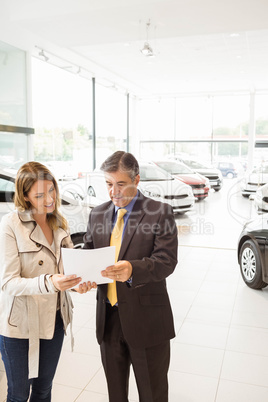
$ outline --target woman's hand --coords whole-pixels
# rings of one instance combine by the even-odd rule
[[[77,277],[77,275],[69,275],[55,274],[50,277],[50,278],[55,288],[59,291],[64,291],[77,286],[82,279],[81,277]]]
[[[95,282],[91,283],[90,281],[86,282],[85,282],[79,285],[79,287],[75,288],[76,291],[81,294],[86,293],[92,289],[92,288],[96,289],[97,288],[97,284]]]

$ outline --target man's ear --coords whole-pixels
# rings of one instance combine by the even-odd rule
[[[135,178],[134,182],[137,187],[140,181],[140,175],[137,175]]]

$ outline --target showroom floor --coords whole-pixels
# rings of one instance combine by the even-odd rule
[[[255,215],[252,202],[242,197],[236,180],[225,180],[223,189],[217,193],[211,192],[209,199],[196,204],[194,211],[176,219],[179,231],[179,263],[177,269],[168,279],[168,287],[174,313],[176,329],[176,338],[172,341],[170,375],[170,402],[268,402],[268,288],[262,291],[255,291],[248,288],[241,279],[236,257],[237,240],[244,221]],[[106,385],[100,359],[99,350],[95,337],[95,290],[85,295],[74,295],[75,310],[74,319],[75,349],[73,354],[70,349],[70,338],[66,338],[63,351],[55,378],[52,402],[108,402]],[[6,381],[3,367],[0,363],[0,402],[5,401],[6,389]],[[130,392],[130,401],[137,402],[138,397],[133,376],[131,373]]]

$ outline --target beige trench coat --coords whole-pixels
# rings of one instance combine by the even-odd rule
[[[73,306],[71,298],[68,292],[57,292],[49,279],[49,275],[57,273],[63,273],[61,254],[61,247],[73,247],[69,233],[60,228],[54,231],[55,253],[51,248],[44,235],[39,225],[36,224],[29,211],[23,212],[14,211],[3,217],[0,226],[0,334],[8,337],[29,339],[29,378],[38,377],[39,357],[39,339],[52,339],[54,332],[58,294],[60,298],[60,307],[65,333],[68,325],[72,320],[72,312]]]

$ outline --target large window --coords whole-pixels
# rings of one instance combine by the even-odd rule
[[[267,109],[268,101],[268,94],[257,94],[256,97],[255,116],[256,114],[256,140],[268,140],[268,107]],[[258,165],[265,161],[268,161],[268,148],[256,148],[254,153],[255,165]]]
[[[26,53],[23,51],[0,41],[0,120],[0,124],[25,127],[27,124],[27,116],[26,83]]]
[[[49,64],[34,58],[32,59],[33,87],[33,120],[36,133],[34,137],[34,155],[36,160],[48,163],[51,168],[69,176],[75,175],[78,173],[92,170],[93,165],[92,154],[92,86],[91,81]]]
[[[25,52],[7,44],[0,42],[0,126],[8,126],[11,130],[13,126],[20,127],[27,127],[27,120],[26,71],[26,56]],[[28,154],[28,136],[23,133],[13,133],[8,131],[0,131],[0,165],[5,168],[17,169],[21,164],[27,160]]]
[[[187,155],[196,158],[212,163],[222,159],[243,159],[247,158],[248,148],[247,142],[248,138],[249,116],[250,115],[249,104],[250,99],[249,95],[195,96],[191,96],[158,102],[154,101],[141,101],[140,104],[140,136],[141,140],[140,149],[141,156],[149,159],[157,155],[163,157],[174,154],[179,154],[183,157]]]
[[[117,150],[121,150],[126,151],[127,123],[127,95],[116,90],[112,85],[107,87],[97,84],[96,87],[96,162],[97,168],[103,161],[103,160]]]

